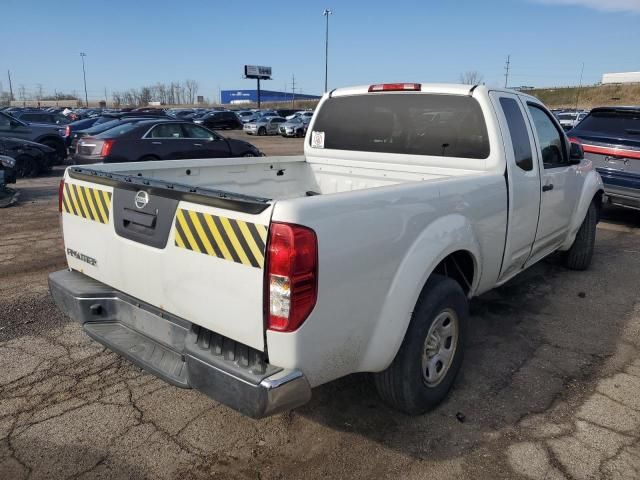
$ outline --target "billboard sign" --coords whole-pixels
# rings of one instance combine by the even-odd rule
[[[260,66],[248,65],[244,65],[244,74],[246,78],[259,79],[271,79],[272,71],[271,67]]]

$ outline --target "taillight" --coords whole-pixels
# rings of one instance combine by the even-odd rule
[[[103,144],[101,150],[100,156],[105,157],[107,157],[109,154],[115,141],[116,140],[110,139],[106,139]]]
[[[63,178],[59,183],[58,198],[58,207],[59,213],[62,213],[63,209],[63,200],[65,183]]]
[[[379,84],[371,85],[368,90],[370,92],[399,91],[421,91],[421,83],[389,83],[387,84]]]
[[[71,134],[71,129],[69,125],[68,124],[65,128],[65,132],[64,136],[67,137],[69,137]]]
[[[281,223],[272,223],[270,227],[266,260],[266,293],[265,298],[267,302],[267,328],[274,331],[289,332],[296,330],[306,319],[314,308],[317,298],[317,238],[315,232],[308,228],[297,225]]]
[[[581,144],[581,142],[578,138],[572,137],[568,137],[569,142],[574,143]]]

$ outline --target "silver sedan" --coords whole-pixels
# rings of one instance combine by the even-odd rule
[[[266,135],[277,135],[279,132],[279,126],[287,120],[282,117],[262,117],[255,120],[244,124],[243,129],[246,134],[263,136]]]

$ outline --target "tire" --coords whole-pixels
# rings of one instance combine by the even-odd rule
[[[391,365],[384,371],[374,374],[374,381],[378,392],[383,401],[394,408],[410,415],[420,415],[432,409],[444,400],[452,386],[463,361],[464,341],[468,319],[468,304],[466,296],[457,282],[445,276],[432,274],[420,295],[402,344]]]
[[[267,132],[265,127],[260,127],[258,130],[257,134],[260,136],[263,136],[267,135]]]
[[[58,165],[63,164],[67,154],[66,148],[62,142],[58,142],[54,140],[50,139],[46,139],[39,143],[55,150],[56,151],[54,165]]]
[[[585,270],[590,266],[593,255],[598,217],[597,207],[595,203],[591,202],[584,220],[577,234],[573,244],[569,250],[565,254],[564,263],[567,268],[580,271]]]
[[[29,155],[19,155],[16,159],[16,174],[17,178],[31,178],[35,177],[39,174],[42,169],[42,167],[37,159]]]
[[[257,156],[253,153],[251,152],[247,152],[243,154],[242,157],[254,157]]]

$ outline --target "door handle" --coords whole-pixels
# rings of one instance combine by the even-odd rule
[[[542,187],[542,191],[545,192],[553,190],[554,186],[553,184],[548,184],[543,186]]]
[[[199,143],[194,143],[193,146],[201,147],[203,145]]]
[[[158,141],[153,141],[152,144],[156,145],[160,145],[163,143]]]

